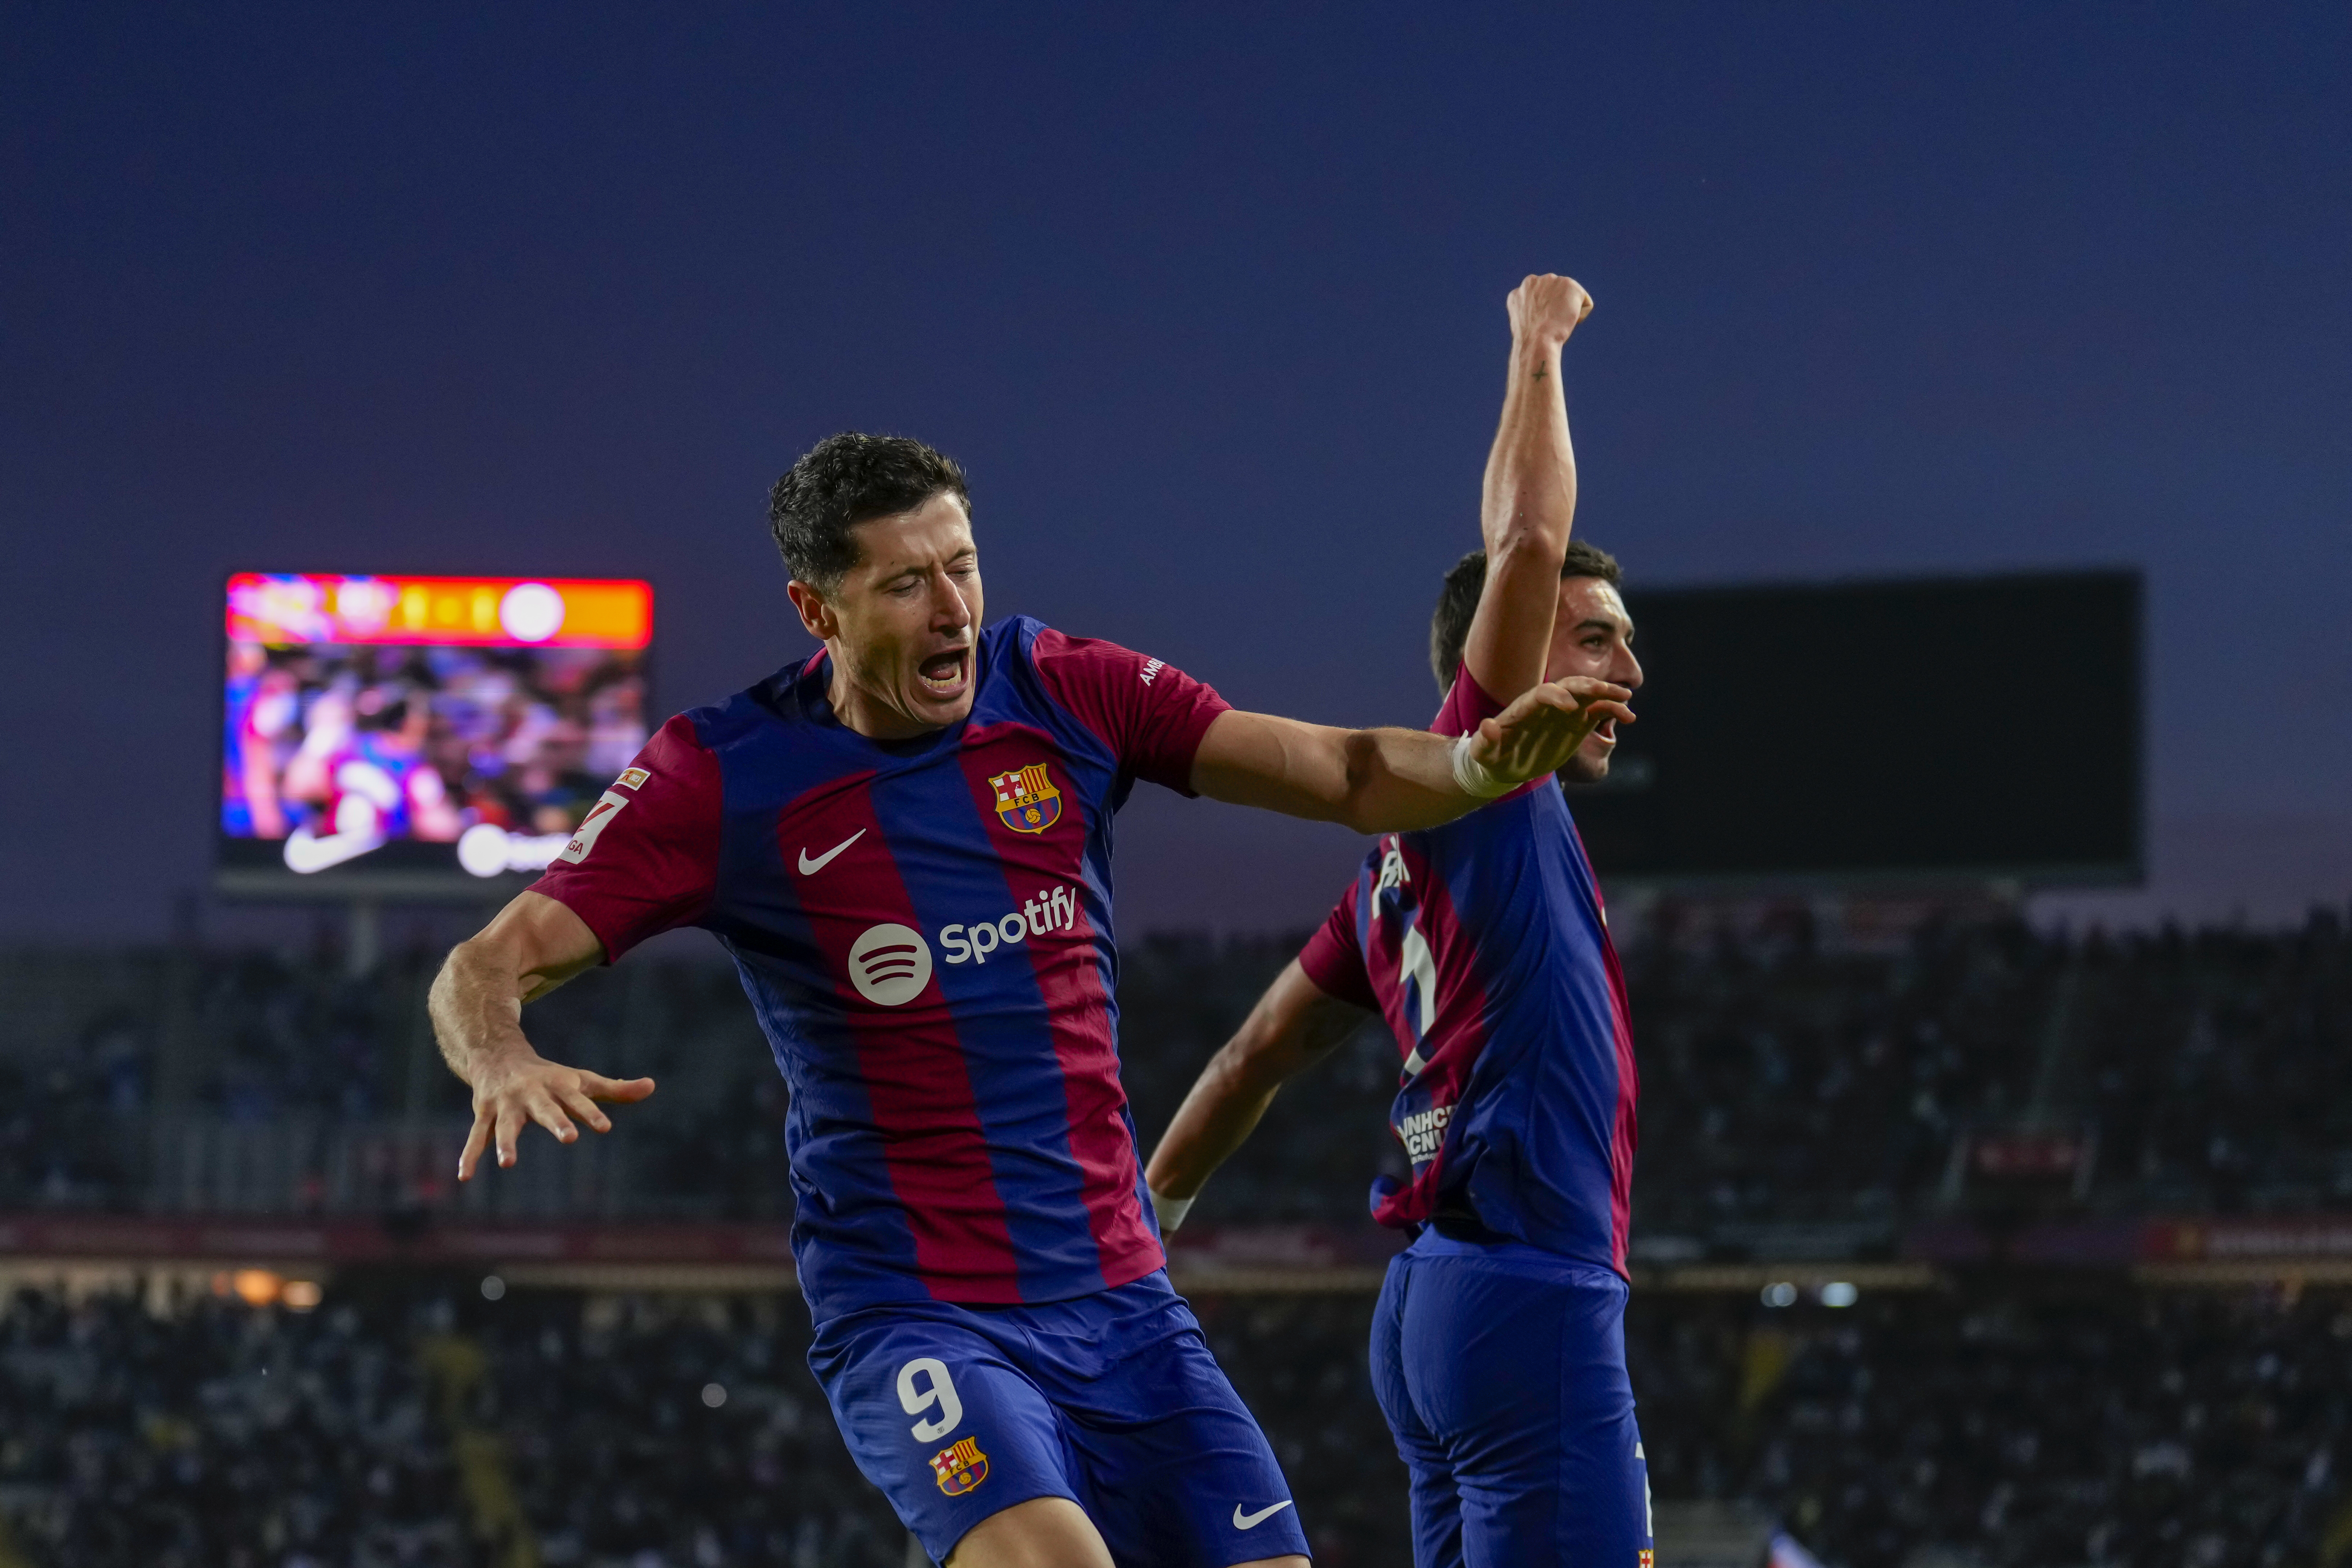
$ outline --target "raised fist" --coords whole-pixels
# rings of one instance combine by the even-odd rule
[[[1508,313],[1514,333],[1523,339],[1549,344],[1564,342],[1592,308],[1592,299],[1575,279],[1555,275],[1529,275],[1507,298]]]

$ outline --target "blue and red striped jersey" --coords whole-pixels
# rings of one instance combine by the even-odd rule
[[[1412,1169],[1409,1184],[1380,1199],[1375,1217],[1400,1229],[1444,1221],[1624,1271],[1638,1089],[1625,986],[1596,881],[1560,788],[1547,777],[1439,828],[1385,836],[1299,958],[1306,974],[1324,993],[1382,1013],[1404,1058],[1391,1121]],[[1501,710],[1464,668],[1432,729],[1462,735]]]
[[[1110,851],[1113,816],[1139,778],[1185,793],[1200,740],[1226,705],[1207,687],[1159,660],[1015,617],[982,632],[969,718],[933,735],[896,742],[869,740],[841,723],[828,703],[829,659],[821,652],[725,702],[672,718],[606,794],[536,889],[580,913],[613,959],[654,932],[687,924],[709,929],[731,954],[791,1092],[787,1133],[797,1211],[793,1239],[803,1290],[818,1321],[877,1302],[929,1299],[972,1304],[1053,1302],[1125,1284],[1163,1266],[1118,1071]]]

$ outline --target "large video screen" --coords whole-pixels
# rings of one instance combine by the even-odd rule
[[[1605,784],[1571,788],[1570,804],[1596,867],[1605,877],[1670,883],[1995,879],[2046,886],[2134,881],[2141,867],[2141,582],[2130,572],[2071,572],[1982,577],[1627,592],[1645,679]]]
[[[606,785],[646,741],[652,589],[644,582],[241,573],[228,579],[217,868],[224,890],[252,894],[322,890],[321,882],[354,891],[436,896],[537,873],[551,861]]]

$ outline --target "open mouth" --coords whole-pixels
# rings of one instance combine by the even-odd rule
[[[1610,745],[1616,744],[1615,721],[1613,718],[1603,718],[1591,731],[1592,736]]]
[[[919,677],[927,692],[933,697],[950,698],[961,693],[969,682],[971,649],[967,647],[937,654],[922,661],[918,668]]]

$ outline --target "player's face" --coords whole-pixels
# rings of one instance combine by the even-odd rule
[[[972,533],[962,505],[953,495],[940,494],[912,511],[861,522],[853,531],[862,556],[834,592],[821,596],[796,581],[789,590],[808,630],[825,641],[836,663],[832,695],[838,715],[850,727],[877,739],[906,739],[961,721],[971,710],[976,638],[982,614],[982,591]]]
[[[1601,578],[1571,577],[1563,579],[1545,679],[1553,681],[1575,675],[1599,678],[1634,690],[1643,684],[1643,670],[1632,649],[1634,628],[1615,587]],[[1562,773],[1577,782],[1595,782],[1606,776],[1617,741],[1613,720],[1605,720],[1591,734]]]

